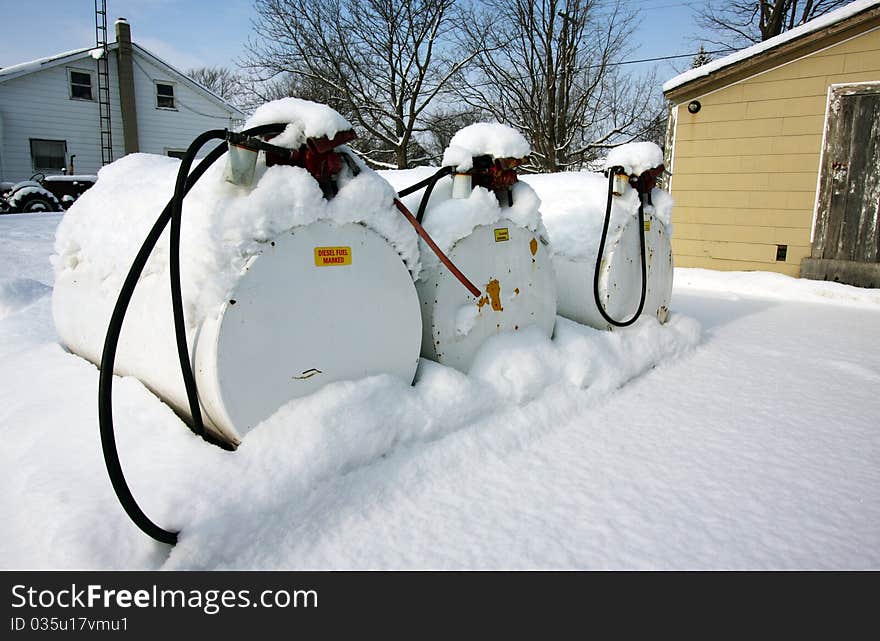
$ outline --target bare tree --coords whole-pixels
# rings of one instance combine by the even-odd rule
[[[315,102],[327,104],[346,116],[351,116],[347,112],[347,103],[327,85],[309,77],[294,73],[283,73],[266,80],[256,77],[246,77],[242,82],[245,97],[243,110],[249,113],[255,110],[259,106],[267,102],[287,97],[297,97]]]
[[[221,66],[208,66],[190,69],[186,72],[187,76],[239,108],[242,105],[245,93],[242,76],[236,72]]]
[[[472,72],[457,82],[458,92],[465,102],[522,131],[532,142],[531,169],[551,172],[584,165],[602,150],[637,137],[654,116],[655,100],[651,99],[652,82],[630,82],[614,64],[626,51],[627,39],[636,24],[621,2],[600,6],[599,0],[486,0],[479,11],[464,23],[463,29],[470,41],[489,45],[475,59]]]
[[[427,132],[424,138],[423,146],[430,155],[433,162],[439,162],[442,157],[444,151],[457,131],[467,126],[491,118],[480,110],[469,108],[464,104],[465,109],[460,106],[448,106],[435,110],[425,118]]]
[[[851,0],[713,0],[697,10],[697,23],[709,32],[704,41],[734,49],[740,48],[766,40],[820,16],[849,2]]]
[[[425,131],[426,108],[439,96],[448,90],[450,79],[472,59],[473,53],[462,51],[452,39],[455,0],[256,0],[256,39],[250,43],[245,65],[263,81],[288,73],[303,83],[320,86],[336,103],[328,101],[358,127],[362,141],[356,148],[365,159],[376,165],[403,168],[421,159],[412,154],[424,155],[416,142],[417,135]]]

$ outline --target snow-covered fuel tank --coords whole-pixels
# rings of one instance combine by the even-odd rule
[[[261,106],[245,127],[271,123],[289,123],[283,133],[268,142],[291,150],[288,158],[267,158],[268,152],[259,152],[252,181],[236,185],[226,179],[248,175],[217,163],[209,169],[182,203],[181,274],[187,338],[205,425],[220,440],[236,446],[247,432],[282,405],[333,381],[388,373],[411,383],[418,365],[421,338],[421,315],[413,279],[418,263],[418,241],[415,232],[393,205],[394,191],[386,181],[354,159],[346,159],[348,148],[336,144],[352,126],[330,107],[290,98]],[[99,364],[108,322],[123,279],[146,233],[172,194],[178,160],[147,154],[131,154],[100,170],[98,182],[69,209],[56,234],[53,315],[60,339],[70,351]],[[186,419],[191,418],[176,352],[169,288],[167,229],[141,275],[122,328],[115,373],[136,377]],[[313,149],[321,162],[294,162]],[[314,166],[335,167],[333,174],[316,177]]]
[[[528,142],[514,129],[495,123],[481,123],[464,128],[454,136],[444,154],[443,166],[452,168],[453,174],[440,179],[431,193],[422,222],[425,229],[451,260],[484,294],[478,298],[470,295],[455,276],[422,243],[420,275],[416,282],[423,320],[422,355],[467,373],[479,347],[490,337],[502,332],[516,332],[533,325],[550,337],[554,329],[556,312],[556,288],[546,234],[539,210],[540,202],[531,187],[517,180],[515,168],[530,152]],[[424,193],[416,192],[406,201],[415,212]]]
[[[557,279],[558,313],[575,321],[601,329],[612,329],[597,307],[594,292],[594,275],[606,208],[609,180],[601,173],[581,172],[574,177],[570,174],[535,175],[524,178],[541,197],[543,218],[554,251],[553,262]],[[615,181],[611,215],[599,276],[599,296],[605,312],[615,320],[630,319],[637,309],[641,293],[641,271],[638,220],[639,195],[625,178]],[[644,227],[646,270],[647,276],[645,302],[641,316],[653,316],[663,324],[668,318],[673,281],[673,263],[670,234],[673,198],[665,191],[656,187],[650,190],[650,203],[644,206]],[[662,152],[654,143],[630,143],[613,149],[605,161],[605,168],[622,167],[627,176],[636,176],[662,165]]]

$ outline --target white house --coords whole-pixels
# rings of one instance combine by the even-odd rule
[[[79,174],[95,174],[102,164],[102,142],[98,95],[98,59],[102,49],[85,48],[0,69],[0,182],[28,179],[33,173],[58,174],[64,170]],[[122,18],[116,21],[116,41],[108,46],[110,118],[113,160],[136,151],[175,156],[180,155],[199,133],[211,129],[233,128],[245,117],[238,109],[131,40],[129,24]]]

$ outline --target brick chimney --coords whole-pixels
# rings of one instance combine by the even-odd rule
[[[124,141],[125,154],[139,152],[138,132],[132,54],[131,31],[129,23],[125,18],[118,18],[115,23],[116,41],[118,45],[117,54],[117,68]]]

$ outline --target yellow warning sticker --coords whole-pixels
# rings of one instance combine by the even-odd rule
[[[509,241],[509,232],[508,228],[495,228],[494,231],[495,242]]]
[[[320,267],[327,266],[348,265],[352,264],[352,253],[350,247],[314,247],[314,257],[315,265]]]
[[[645,219],[647,220],[644,220],[644,231],[647,232],[651,230],[651,222],[649,219]]]

